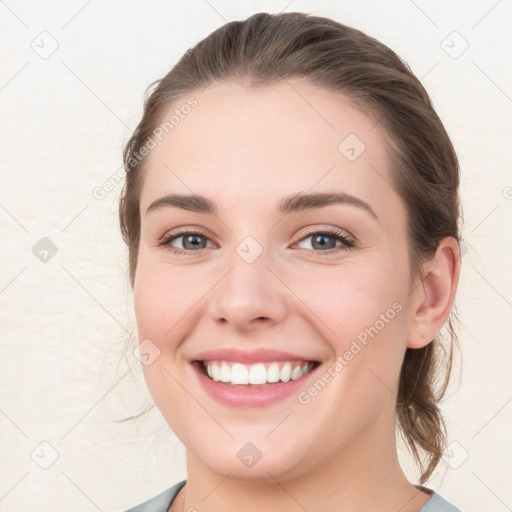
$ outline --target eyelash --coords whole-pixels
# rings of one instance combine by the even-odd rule
[[[348,250],[355,247],[355,242],[349,238],[340,229],[326,229],[308,232],[296,243],[300,242],[313,235],[327,235],[337,240],[342,242],[343,245],[327,250],[323,251],[311,249],[304,249],[309,254],[317,255],[320,254],[332,254],[339,251],[341,249]],[[179,249],[170,245],[171,242],[181,237],[188,235],[197,235],[205,238],[209,238],[206,235],[198,231],[187,230],[167,236],[165,236],[159,241],[158,246],[165,246],[167,249],[176,254],[190,256],[194,253],[201,252],[204,248],[195,251]]]

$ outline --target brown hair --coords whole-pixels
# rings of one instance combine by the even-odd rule
[[[433,256],[441,238],[451,236],[460,242],[459,228],[460,210],[458,194],[459,168],[455,151],[426,91],[407,65],[388,47],[358,30],[343,25],[331,19],[300,13],[269,14],[258,13],[243,21],[228,22],[186,52],[169,73],[148,88],[142,119],[124,148],[126,179],[120,200],[119,215],[122,236],[129,249],[129,266],[130,282],[133,288],[136,269],[140,231],[139,201],[143,180],[145,158],[140,157],[140,151],[148,141],[170,107],[188,95],[218,81],[240,81],[249,87],[270,84],[290,78],[303,78],[311,83],[348,97],[360,108],[371,115],[388,141],[392,164],[393,184],[406,206],[408,217],[408,237],[412,276],[421,278],[419,264]],[[445,349],[439,336],[422,349],[406,349],[401,372],[396,409],[397,425],[421,470],[421,484],[427,480],[440,460],[446,443],[446,427],[439,406],[448,385],[457,338],[453,326],[456,315],[454,306],[447,324],[448,343]]]

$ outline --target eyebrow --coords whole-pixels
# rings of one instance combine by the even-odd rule
[[[289,213],[325,207],[335,204],[350,205],[363,209],[378,221],[377,215],[367,202],[352,195],[341,192],[332,192],[330,193],[298,193],[285,197],[278,201],[276,209],[277,213],[284,215]],[[170,194],[155,200],[146,210],[146,215],[161,208],[170,207],[174,207],[199,213],[218,215],[218,208],[216,204],[205,196],[194,194],[185,195],[183,194]]]

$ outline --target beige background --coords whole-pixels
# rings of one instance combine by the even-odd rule
[[[425,85],[454,142],[461,163],[466,247],[457,305],[462,324],[460,336],[464,364],[459,386],[456,378],[444,404],[452,446],[430,485],[466,512],[486,510],[503,511],[512,509],[511,465],[512,357],[508,320],[512,317],[512,238],[509,231],[512,214],[512,180],[510,147],[512,108],[512,80],[510,64],[512,5],[511,0],[451,1],[243,1],[196,0],[184,2],[92,1],[45,2],[5,0],[0,2],[0,154],[2,185],[0,192],[1,250],[0,296],[1,320],[0,422],[2,450],[0,461],[0,509],[5,512],[34,510],[121,511],[152,496],[185,477],[184,448],[171,433],[156,408],[136,422],[114,422],[151,402],[137,360],[129,350],[123,359],[123,345],[135,328],[127,276],[126,254],[117,225],[117,201],[120,190],[121,148],[139,119],[145,87],[164,74],[186,49],[226,21],[244,18],[257,11],[303,11],[328,16],[361,29],[383,41],[404,57]],[[43,237],[47,237],[58,251],[53,255]],[[98,186],[106,196],[99,199]]]

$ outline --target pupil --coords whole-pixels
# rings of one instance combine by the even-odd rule
[[[203,237],[200,235],[186,235],[184,241],[184,246],[186,249],[199,247],[200,248],[204,248],[204,244],[203,246],[202,244],[197,242],[197,240]],[[187,246],[189,240],[192,240],[191,244],[188,248]]]
[[[317,248],[324,248],[328,245],[325,241],[326,238],[331,240],[329,241],[334,242],[333,246],[331,242],[331,246],[327,248],[334,248],[335,246],[335,242],[336,242],[334,238],[328,235],[326,235],[321,234],[313,237],[313,247]],[[319,240],[324,240],[317,244],[316,241]],[[318,245],[318,247],[315,247],[315,245]]]

